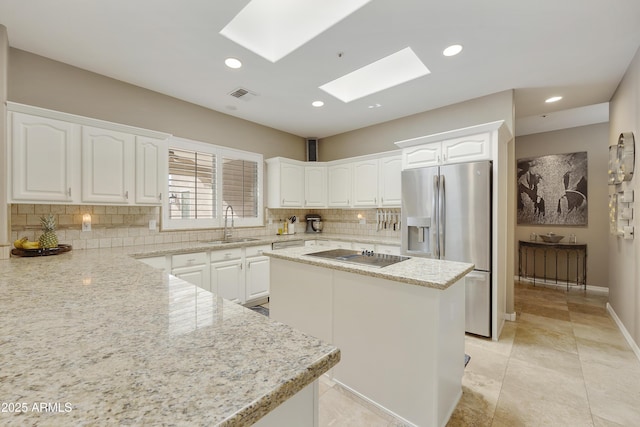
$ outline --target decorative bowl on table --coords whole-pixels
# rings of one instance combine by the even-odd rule
[[[553,234],[555,233],[549,233],[547,234],[541,234],[540,237],[544,242],[549,243],[557,243],[561,241],[564,237],[564,236]]]

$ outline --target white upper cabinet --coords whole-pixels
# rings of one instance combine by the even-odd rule
[[[351,193],[352,163],[345,163],[328,166],[327,170],[328,180],[328,207],[351,207]]]
[[[436,166],[441,164],[442,150],[441,142],[436,142],[434,143],[427,144],[419,146],[407,148],[403,150],[403,169]]]
[[[402,169],[408,169],[441,165],[448,164],[469,162],[483,160],[489,160],[492,158],[491,147],[491,132],[483,132],[471,135],[433,141],[442,134],[433,135],[426,137],[421,137],[403,141],[396,142],[396,145],[403,148],[402,153]]]
[[[377,158],[359,161],[353,163],[353,207],[376,207],[378,204],[378,174],[379,162]]]
[[[305,190],[305,201],[304,205],[307,207],[327,207],[327,169],[325,165],[315,165],[313,166],[305,165],[305,176],[304,180]]]
[[[136,142],[135,193],[135,200],[136,204],[161,204],[163,189],[166,183],[167,147],[167,141],[153,138],[137,136]]]
[[[303,207],[304,203],[305,188],[304,186],[305,170],[303,162],[282,158],[266,159],[267,167],[267,182],[268,188],[267,203],[267,207],[272,208],[297,207]]]
[[[69,122],[15,112],[10,113],[11,139],[9,146],[11,151],[10,174],[11,185],[10,200],[18,202],[29,201],[60,202],[69,203],[80,199],[74,174],[79,170],[79,156],[80,126]]]
[[[130,192],[133,192],[135,151],[134,147],[135,139],[133,135],[121,132],[87,126],[83,126],[82,133],[82,201],[96,203],[129,203]]]
[[[324,163],[312,162],[303,162],[282,158],[267,159],[268,171],[267,179],[269,208],[296,207],[318,208],[397,207],[401,206],[401,177],[402,157],[399,151],[396,151],[333,161]],[[297,183],[304,185],[304,198],[301,204],[293,204],[300,190]],[[301,173],[298,167],[304,168],[303,180],[299,178]]]
[[[395,155],[393,156],[384,157],[379,160],[379,182],[378,186],[379,196],[379,206],[384,207],[397,207],[401,206],[401,181],[402,159],[402,155]]]
[[[9,102],[9,156],[9,183],[10,201],[17,203],[31,202],[89,204],[150,204],[159,205],[167,180],[167,134],[20,104]]]
[[[480,134],[446,140],[442,142],[442,146],[443,164],[466,162],[491,159],[490,144],[491,133],[487,132]]]

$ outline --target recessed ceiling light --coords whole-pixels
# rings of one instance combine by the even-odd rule
[[[225,60],[225,65],[230,68],[235,69],[241,68],[242,66],[242,62],[236,58],[231,57],[226,59]]]
[[[448,57],[457,55],[458,54],[463,50],[462,46],[458,44],[455,44],[450,46],[443,50],[443,55]]]
[[[545,100],[546,103],[551,103],[556,102],[562,99],[562,96],[554,96]]]
[[[312,101],[312,106],[315,107],[321,107],[325,104],[324,103],[323,101],[314,101],[313,103]]]
[[[430,73],[428,69],[420,60],[410,47],[408,47],[323,85],[319,88],[346,103],[412,80]]]
[[[220,34],[255,53],[272,62],[276,62],[337,23],[372,0],[313,1],[285,0],[252,0],[221,30]]]

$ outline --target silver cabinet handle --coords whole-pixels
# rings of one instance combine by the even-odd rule
[[[69,187],[68,190],[68,196],[71,197],[71,187]]]
[[[125,191],[125,197],[128,201],[129,196],[129,192],[127,191]]]
[[[162,193],[159,193],[158,198],[161,202],[162,199]]]
[[[240,270],[244,269],[243,268],[242,262],[240,265],[239,263]]]

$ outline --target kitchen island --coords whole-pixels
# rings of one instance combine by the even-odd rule
[[[341,362],[329,372],[330,377],[342,386],[408,425],[425,426],[445,426],[462,394],[462,379],[464,368],[465,300],[464,276],[473,270],[473,264],[418,258],[411,258],[383,268],[358,265],[342,261],[314,257],[307,255],[318,250],[315,246],[277,250],[264,254],[271,257],[271,282],[270,313],[271,317],[341,348]]]
[[[0,340],[1,346],[0,425],[200,425],[241,426],[252,425],[283,425],[283,418],[302,426],[317,423],[317,378],[338,363],[341,353],[336,347],[251,311],[131,258],[128,253],[142,253],[137,247],[73,251],[54,256],[0,260]]]

